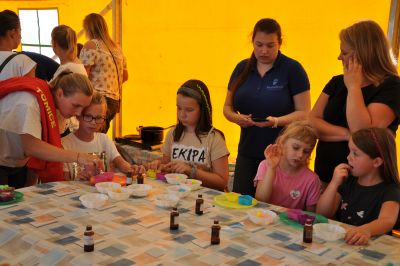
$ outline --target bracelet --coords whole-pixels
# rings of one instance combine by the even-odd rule
[[[274,121],[274,126],[273,124],[272,128],[277,128],[278,126],[278,121],[279,121],[277,117],[273,117]]]
[[[192,168],[191,169],[190,178],[195,179],[196,175],[197,169],[196,165],[194,163],[192,164],[191,165]]]

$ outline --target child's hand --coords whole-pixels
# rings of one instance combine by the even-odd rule
[[[100,171],[103,171],[104,167],[103,163],[101,162],[99,162],[99,165],[97,165],[94,163],[89,164],[85,164],[83,168],[84,169],[81,174],[84,176],[88,177],[93,176],[100,174]]]
[[[153,161],[148,163],[147,165],[147,169],[158,170],[159,170],[160,167],[161,169],[161,161],[159,160],[155,160]]]
[[[168,164],[166,164],[170,166],[171,172],[179,173],[183,173],[187,174],[191,172],[192,167],[188,164],[182,161],[173,161]]]
[[[133,175],[136,175],[140,173],[140,174],[144,174],[146,171],[145,167],[142,165],[131,165],[131,170],[133,173]]]
[[[75,180],[82,181],[88,181],[90,179],[90,175],[85,171],[80,171],[82,172],[79,172],[75,179]]]
[[[166,163],[168,164],[164,164],[160,165],[159,170],[162,172],[166,173],[170,173],[172,172],[171,165],[170,163]]]
[[[264,157],[265,155],[267,165],[271,168],[276,168],[278,165],[280,161],[281,157],[281,153],[280,148],[278,144],[272,144],[268,145],[264,152]]]
[[[341,162],[334,170],[334,171],[331,183],[332,182],[333,182],[338,186],[340,186],[343,182],[345,178],[349,175],[350,168],[351,168],[348,164],[342,163]]]
[[[350,245],[364,245],[368,244],[368,242],[371,236],[370,232],[361,226],[360,227],[356,227],[352,228],[346,232],[345,238],[345,242]]]

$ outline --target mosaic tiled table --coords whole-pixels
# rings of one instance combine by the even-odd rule
[[[212,198],[221,192],[204,188],[200,190],[206,202],[205,213],[201,216],[194,215],[194,208],[197,192],[190,195],[179,203],[180,227],[178,231],[169,231],[169,210],[156,207],[154,201],[156,195],[164,192],[166,185],[157,181],[145,180],[154,186],[151,194],[145,198],[131,198],[126,201],[110,201],[100,209],[87,209],[80,204],[79,196],[88,192],[94,192],[95,188],[79,182],[64,182],[44,184],[22,189],[24,200],[16,204],[4,206],[0,206],[0,264],[7,263],[15,265],[186,265],[328,265],[400,265],[400,239],[385,235],[371,240],[369,245],[364,247],[347,245],[341,240],[333,242],[325,242],[315,237],[312,244],[303,244],[302,239],[302,231],[279,222],[263,227],[254,224],[247,219],[247,211],[221,208],[213,205]],[[91,224],[95,233],[95,251],[88,253],[83,252],[83,232],[87,224]],[[214,219],[218,219],[222,225],[220,245],[210,245],[210,231]],[[278,207],[260,203],[257,207],[283,211]]]
[[[136,164],[145,164],[157,159],[161,159],[163,155],[161,151],[159,150],[151,151],[132,146],[128,145],[123,145],[119,144],[120,149],[121,148],[128,153],[130,157],[134,160]]]

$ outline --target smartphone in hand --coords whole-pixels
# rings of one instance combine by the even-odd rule
[[[269,120],[266,118],[254,117],[250,118],[255,122],[265,122]]]

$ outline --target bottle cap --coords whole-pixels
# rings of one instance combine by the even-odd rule
[[[219,221],[218,220],[214,220],[214,224],[219,224]]]
[[[202,194],[198,194],[198,197],[201,198],[202,198]]]
[[[92,226],[91,225],[87,225],[86,228],[86,230],[92,230]]]
[[[313,224],[313,220],[309,218],[307,218],[306,221],[307,224]]]
[[[173,207],[173,210],[176,211],[177,211],[177,207]]]

